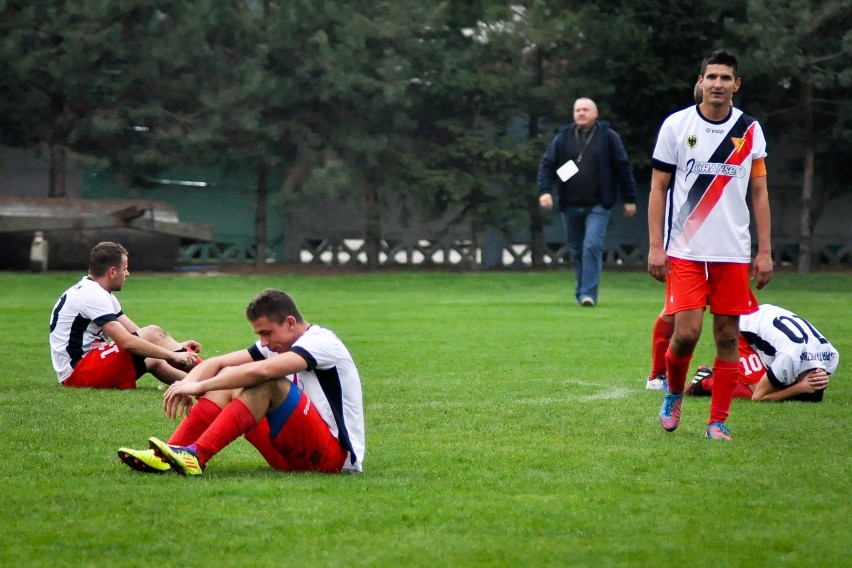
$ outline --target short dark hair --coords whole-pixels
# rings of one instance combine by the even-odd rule
[[[93,276],[98,277],[102,276],[112,267],[117,267],[121,265],[122,261],[122,256],[130,254],[121,244],[105,241],[97,244],[91,251],[89,261],[89,273]]]
[[[261,317],[265,317],[271,321],[281,325],[288,316],[293,316],[299,324],[304,320],[292,297],[280,290],[269,288],[259,293],[251,300],[246,309],[246,316],[249,321],[253,322]]]
[[[733,70],[734,78],[739,78],[738,69],[738,62],[736,57],[725,49],[718,49],[708,54],[703,60],[701,68],[701,76],[705,74],[706,70],[709,65],[723,65],[731,67]]]

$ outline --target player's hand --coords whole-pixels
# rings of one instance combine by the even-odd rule
[[[632,218],[636,214],[637,208],[635,203],[624,203],[624,218]]]
[[[807,384],[808,388],[807,392],[812,393],[821,390],[823,390],[829,386],[830,378],[828,374],[822,369],[814,369],[806,374],[803,379],[802,382]]]
[[[664,283],[669,270],[668,263],[668,256],[662,248],[650,248],[648,256],[648,272],[657,280]]]
[[[551,210],[553,207],[553,199],[552,195],[548,193],[544,193],[539,196],[539,203],[541,208],[547,210]]]
[[[190,370],[195,366],[198,360],[198,355],[191,351],[182,351],[180,352],[174,352],[172,360],[170,362],[177,366],[179,369]]]
[[[200,353],[202,348],[201,344],[194,340],[187,340],[181,344],[189,351],[195,353]]]
[[[759,290],[769,283],[773,276],[773,262],[770,253],[758,253],[755,258],[752,266],[751,279],[757,281],[756,288]]]
[[[188,415],[194,403],[193,397],[189,396],[176,396],[168,401],[164,400],[163,408],[166,415],[171,419],[176,419]]]
[[[173,419],[189,412],[193,403],[193,397],[203,393],[203,388],[199,382],[178,381],[169,386],[164,394],[163,409],[165,413],[168,417]]]

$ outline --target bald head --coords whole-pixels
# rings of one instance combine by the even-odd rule
[[[593,126],[598,117],[598,112],[597,107],[593,100],[586,98],[579,98],[574,102],[573,113],[574,123],[580,128],[584,130],[587,130]]]

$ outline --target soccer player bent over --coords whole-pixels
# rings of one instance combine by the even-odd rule
[[[839,363],[839,353],[813,324],[787,309],[769,304],[762,304],[757,312],[740,317],[739,367],[740,371],[734,397],[747,398],[756,401],[776,401],[793,400],[813,402],[821,402]],[[691,396],[711,395],[716,378],[705,368],[700,370],[685,391]]]
[[[348,350],[332,331],[306,322],[289,294],[268,288],[256,296],[247,306],[246,315],[259,340],[247,349],[208,359],[193,369],[185,379],[170,386],[164,396],[163,409],[172,419],[190,409],[167,443],[155,437],[149,439],[149,450],[119,449],[118,456],[131,468],[146,472],[160,472],[172,469],[184,475],[200,475],[213,455],[244,434],[273,468],[284,471],[311,471],[331,473],[346,471],[361,471],[365,452],[365,438],[361,382],[358,371]],[[192,407],[192,396],[200,397]]]
[[[725,50],[717,50],[704,59],[699,80],[702,96],[702,104],[688,107],[669,116],[662,124],[652,158],[653,167],[649,203],[649,241],[648,270],[653,277],[666,284],[666,314],[675,316],[673,335],[666,353],[666,373],[669,391],[665,396],[659,415],[664,430],[674,431],[679,425],[687,371],[702,328],[704,308],[708,306],[712,314],[716,356],[713,366],[715,379],[706,436],[715,440],[730,440],[730,433],[725,425],[737,382],[738,360],[739,316],[757,311],[758,303],[749,286],[749,264],[751,260],[751,244],[746,196],[750,193],[759,247],[751,271],[759,290],[770,281],[773,274],[770,235],[770,212],[764,159],[766,155],[765,140],[759,123],[731,105],[733,95],[740,87],[736,58]]]

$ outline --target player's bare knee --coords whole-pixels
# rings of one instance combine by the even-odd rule
[[[684,356],[692,353],[696,346],[700,337],[700,331],[696,332],[689,330],[677,333],[672,337],[671,344],[672,351],[675,355]]]
[[[152,324],[139,329],[136,334],[141,338],[153,343],[158,344],[167,335],[161,327]]]

